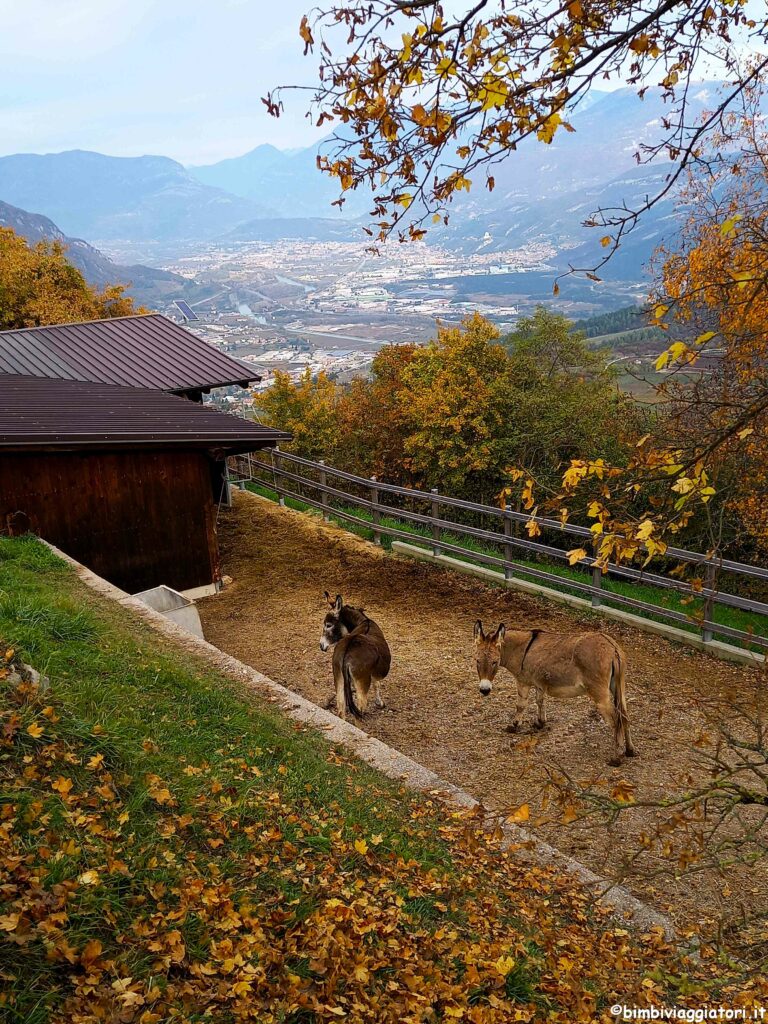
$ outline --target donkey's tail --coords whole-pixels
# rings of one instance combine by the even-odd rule
[[[624,743],[625,753],[629,756],[635,754],[630,735],[629,719],[627,714],[626,697],[625,663],[619,648],[614,645],[614,653],[611,664],[610,689],[612,695],[615,715],[615,736],[617,744]]]
[[[346,651],[344,657],[342,664],[342,671],[344,690],[344,698],[347,711],[357,718],[362,719],[362,714],[355,700],[355,689],[350,670]]]

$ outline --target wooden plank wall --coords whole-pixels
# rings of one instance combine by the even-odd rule
[[[161,452],[124,452],[0,454],[0,534],[32,532],[48,540],[130,594],[164,583],[180,591],[209,584],[220,576],[209,458],[203,453],[191,451]]]

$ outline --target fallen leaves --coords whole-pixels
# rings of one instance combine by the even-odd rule
[[[325,767],[379,808],[378,831],[345,820],[338,805],[315,800],[287,754],[213,743],[210,763],[178,765],[176,782],[154,763],[155,749],[135,749],[123,766],[112,749],[108,723],[97,734],[73,723],[58,700],[48,707],[45,745],[24,739],[39,713],[37,695],[4,688],[0,723],[18,719],[20,729],[0,731],[0,754],[12,780],[0,818],[0,959],[8,972],[43,985],[52,1024],[109,1020],[125,1024],[160,1024],[164,1020],[204,1019],[265,1024],[331,1019],[417,1024],[443,1019],[488,1024],[544,1019],[556,1024],[595,1020],[595,992],[620,992],[628,1004],[663,1002],[663,990],[642,988],[648,965],[672,962],[673,953],[656,933],[641,939],[610,927],[586,891],[565,881],[553,868],[518,862],[484,830],[482,816],[445,810],[432,796],[417,801],[403,791],[394,808],[370,777],[362,786],[357,763],[338,750],[328,750]],[[527,822],[531,807],[523,803],[508,818]],[[619,782],[613,796],[629,800],[632,787]],[[689,997],[695,1001],[701,987],[689,979]]]

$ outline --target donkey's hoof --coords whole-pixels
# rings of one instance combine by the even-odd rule
[[[514,734],[519,731],[519,724],[511,724],[506,727],[505,730],[507,733]]]
[[[623,760],[621,756],[615,756],[617,757],[610,758],[607,762],[609,766],[614,767],[619,767],[623,764]]]
[[[625,751],[625,756],[628,757],[634,757],[638,756],[638,752],[635,748],[630,748]]]
[[[546,728],[546,722],[537,720],[533,722],[533,730],[542,730]]]

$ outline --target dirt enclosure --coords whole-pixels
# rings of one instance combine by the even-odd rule
[[[370,712],[360,726],[500,810],[529,803],[534,821],[549,771],[560,765],[573,779],[631,783],[638,800],[680,792],[695,761],[691,743],[701,731],[704,712],[737,691],[759,695],[760,674],[607,620],[580,618],[576,612],[424,564],[396,558],[317,517],[287,510],[250,494],[237,494],[233,509],[221,511],[219,529],[224,571],[234,580],[222,593],[198,604],[207,640],[316,703],[326,705],[333,693],[330,657],[319,650],[324,588],[365,610],[384,630],[393,654],[392,670],[383,687],[387,708]],[[548,726],[542,733],[532,734],[533,699],[523,734],[511,736],[506,731],[515,704],[512,679],[502,672],[490,698],[479,695],[473,659],[472,626],[478,617],[489,627],[503,621],[511,628],[541,627],[563,631],[601,628],[622,643],[629,657],[629,711],[639,757],[610,769],[611,736],[583,698],[548,704]],[[767,864],[729,869],[726,877],[703,871],[678,880],[665,874],[628,880],[629,887],[686,926],[725,919],[751,932],[750,919],[768,909]],[[653,827],[656,810],[637,810],[613,828],[576,821],[569,825],[551,822],[537,827],[544,838],[601,873],[614,877],[624,856],[636,849],[639,832]]]

